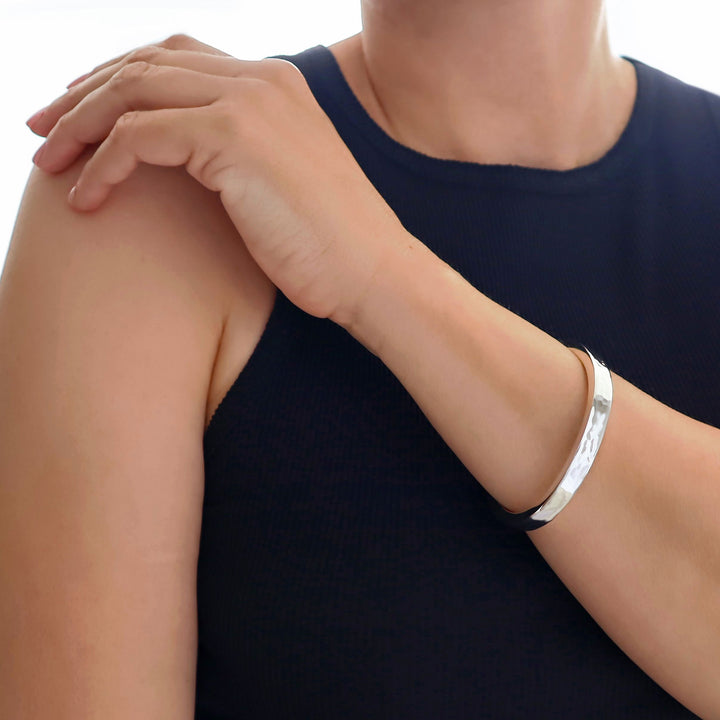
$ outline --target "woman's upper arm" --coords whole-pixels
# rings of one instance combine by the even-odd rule
[[[129,720],[188,720],[193,717],[197,642],[195,586],[204,481],[202,445],[208,387],[224,319],[216,274],[221,254],[216,233],[228,233],[213,197],[182,170],[141,165],[95,214],[76,214],[66,203],[66,194],[89,155],[87,151],[71,168],[54,177],[33,169],[22,201],[0,286],[0,717],[16,720]]]

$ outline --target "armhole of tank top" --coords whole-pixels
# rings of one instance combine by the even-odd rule
[[[231,429],[233,416],[242,410],[242,395],[252,387],[252,383],[258,381],[257,372],[261,373],[266,378],[271,378],[276,371],[279,363],[288,351],[291,342],[298,328],[297,318],[291,318],[293,308],[301,313],[286,297],[278,287],[276,290],[272,308],[260,337],[247,361],[215,410],[203,435],[204,458],[210,458],[217,448],[226,440]]]
[[[211,458],[215,452],[228,438],[232,430],[232,418],[242,411],[241,405],[243,396],[253,388],[253,384],[273,377],[280,361],[288,352],[292,339],[299,330],[299,315],[304,314],[276,287],[275,299],[264,329],[251,355],[213,413],[203,435],[203,445],[205,459]],[[317,46],[293,55],[284,54],[269,56],[286,60],[296,65],[309,82],[307,62],[316,61],[320,50]]]

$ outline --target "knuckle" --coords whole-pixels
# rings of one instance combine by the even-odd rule
[[[151,62],[157,58],[157,57],[164,48],[154,45],[150,45],[135,50],[130,53],[127,58],[127,64],[140,61]]]
[[[168,37],[164,42],[165,47],[172,49],[181,49],[189,46],[192,42],[192,38],[185,34],[181,33],[175,33]]]
[[[115,90],[120,89],[131,83],[138,81],[147,75],[155,66],[146,61],[142,60],[124,65],[119,71],[114,74],[110,80],[110,86]]]
[[[247,148],[255,142],[251,136],[252,121],[248,117],[248,113],[238,112],[238,105],[232,102],[216,103],[209,111],[208,125],[214,138],[219,138],[224,142],[230,144],[236,143]]]
[[[261,61],[264,65],[263,71],[267,74],[267,78],[285,86],[292,86],[304,78],[295,65],[288,61],[275,58],[268,58]]]
[[[231,104],[218,106],[212,116],[214,127],[214,132],[221,137],[236,137],[242,133],[243,125],[241,115]]]
[[[124,113],[118,117],[112,132],[116,134],[125,134],[134,129],[138,122],[140,117],[140,111],[136,110],[132,110]]]

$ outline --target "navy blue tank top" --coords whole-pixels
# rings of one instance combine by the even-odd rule
[[[266,327],[250,359],[215,412],[204,436],[205,486],[197,582],[199,643],[198,648],[196,720],[466,720],[484,718],[657,720],[695,717],[626,657],[558,579],[525,534],[505,528],[494,516],[487,493],[455,456],[390,369],[340,326],[301,311],[278,290]],[[632,116],[617,143],[599,161],[567,172],[432,158],[394,141],[365,112],[327,47],[319,45],[294,55],[281,55],[301,69],[315,97],[362,168],[408,230],[482,292],[569,346],[588,345],[612,370],[667,405],[702,422],[720,427],[720,98],[632,58],[639,84]]]

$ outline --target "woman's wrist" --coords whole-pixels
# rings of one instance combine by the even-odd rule
[[[519,513],[543,502],[557,485],[577,446],[587,414],[588,386],[584,360],[560,342],[481,293],[413,236],[406,244],[397,243],[350,323],[343,327],[384,362],[409,391],[426,416],[474,477],[508,510]]]

